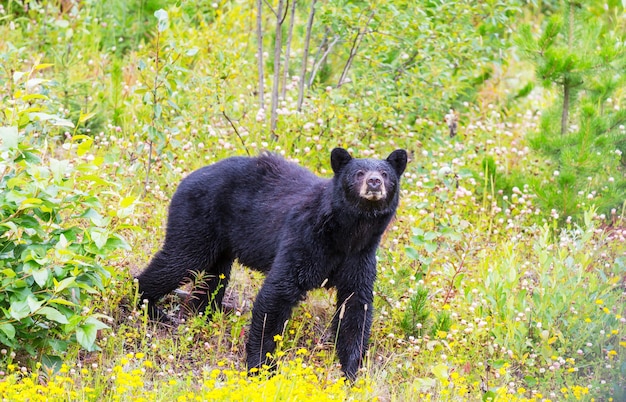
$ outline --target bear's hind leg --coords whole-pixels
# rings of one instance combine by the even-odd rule
[[[189,305],[195,313],[203,313],[210,304],[213,311],[222,311],[222,303],[229,280],[232,264],[234,260],[230,255],[222,254],[217,260],[208,270],[199,273],[190,296]]]
[[[166,322],[169,320],[165,313],[155,303],[164,296],[177,288],[187,275],[187,270],[172,266],[172,258],[164,248],[157,252],[152,259],[149,264],[137,277],[139,288],[140,303],[147,301],[148,316],[153,320],[157,321]]]
[[[155,255],[147,267],[137,278],[139,285],[140,303],[147,299],[148,307],[148,313],[150,318],[157,321],[168,321],[167,316],[156,306],[156,302],[162,297],[178,288],[185,279],[193,278],[195,272],[215,272],[210,268],[215,266],[206,250],[201,248],[195,248],[193,253],[189,253],[190,248],[182,249],[177,247],[171,248],[166,240],[164,247],[158,252]],[[186,250],[186,254],[181,250]]]

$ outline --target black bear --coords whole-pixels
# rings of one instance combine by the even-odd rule
[[[351,379],[355,377],[367,347],[372,319],[373,286],[376,275],[376,251],[382,235],[395,213],[399,199],[399,181],[407,163],[407,152],[395,149],[385,160],[352,158],[346,149],[336,148],[331,152],[332,179],[324,179],[295,164],[269,153],[254,157],[231,157],[193,172],[181,182],[171,201],[164,244],[138,278],[140,295],[148,304],[148,313],[153,320],[168,320],[155,303],[164,295],[175,290],[184,280],[203,272],[194,303],[196,309],[201,312],[211,303],[213,308],[220,308],[233,262],[236,258],[241,264],[266,273],[266,278],[254,302],[249,336],[246,347],[248,368],[255,368],[267,363],[266,354],[274,351],[276,344],[273,336],[280,334],[294,307],[309,290],[323,286],[337,288],[337,310],[333,322],[337,353],[345,375]]]

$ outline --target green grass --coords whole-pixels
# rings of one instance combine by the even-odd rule
[[[303,113],[294,113],[298,86],[288,88],[274,141],[259,110],[256,88],[254,12],[245,2],[219,2],[168,8],[169,26],[158,36],[150,5],[125,9],[123,2],[113,1],[110,9],[85,0],[72,12],[61,14],[54,2],[31,2],[31,11],[16,10],[20,2],[5,2],[0,27],[0,127],[19,127],[19,140],[41,150],[41,166],[49,166],[52,160],[69,161],[74,191],[98,196],[108,229],[124,238],[132,249],[94,253],[111,277],[82,308],[101,315],[109,328],[98,330],[93,352],[80,349],[72,335],[55,371],[45,367],[52,354],[48,348],[31,355],[18,348],[0,347],[0,397],[9,400],[181,400],[487,400],[623,400],[626,383],[626,229],[622,210],[609,217],[596,215],[590,200],[583,206],[584,220],[562,223],[553,211],[542,210],[530,182],[543,178],[549,187],[554,169],[528,150],[526,134],[540,123],[536,115],[524,112],[545,102],[539,95],[520,100],[505,114],[499,101],[517,67],[513,61],[502,67],[503,80],[495,82],[462,112],[458,136],[449,139],[444,121],[427,115],[409,121],[395,111],[391,99],[354,97],[373,82],[331,89],[311,88]],[[381,157],[397,147],[407,148],[413,156],[403,179],[400,208],[379,249],[374,318],[370,347],[358,380],[353,385],[343,380],[329,332],[335,302],[334,290],[315,290],[296,308],[275,353],[280,366],[276,376],[246,374],[244,348],[252,301],[264,278],[236,264],[226,299],[227,311],[210,317],[187,316],[178,327],[155,326],[137,306],[136,285],[131,278],[145,266],[163,239],[168,202],[180,179],[196,168],[232,155],[256,154],[268,148],[326,177],[330,175],[329,149],[340,144],[359,157]],[[180,301],[172,295],[162,302],[172,315],[180,314]],[[56,117],[37,122],[32,108]],[[11,169],[3,155],[0,172]],[[67,120],[75,127],[58,126]],[[34,174],[34,183],[45,182]]]

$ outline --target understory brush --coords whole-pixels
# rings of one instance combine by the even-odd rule
[[[580,213],[569,218],[546,206],[535,186],[559,184],[554,165],[533,152],[526,135],[541,129],[549,93],[525,88],[513,50],[493,50],[506,43],[516,2],[496,9],[474,2],[416,2],[383,3],[371,22],[402,35],[356,27],[374,10],[330,0],[319,6],[324,25],[312,34],[320,57],[308,64],[323,71],[307,85],[303,105],[298,105],[300,77],[296,73],[306,26],[297,23],[291,64],[279,102],[277,130],[269,130],[269,98],[260,103],[253,30],[256,13],[246,2],[106,2],[41,1],[0,4],[0,242],[0,400],[55,401],[330,400],[615,401],[626,400],[626,224],[623,209],[599,214],[594,205],[603,194],[592,179],[582,185],[585,191],[570,200]],[[132,278],[143,269],[164,238],[168,203],[179,181],[198,167],[235,155],[280,154],[325,177],[331,176],[329,149],[343,145],[356,157],[382,158],[395,148],[406,148],[411,158],[401,184],[401,205],[379,248],[371,344],[356,382],[343,379],[329,331],[335,309],[335,290],[310,291],[276,340],[277,371],[246,372],[244,351],[252,303],[264,277],[235,264],[222,312],[189,316],[179,295],[167,296],[162,303],[178,325],[155,324],[149,321]],[[439,56],[448,43],[468,61],[475,51],[482,56],[475,66]],[[448,31],[456,23],[481,25],[453,43]],[[416,33],[413,44],[429,44],[414,55],[400,36]],[[347,56],[353,53],[353,70],[336,86]],[[614,91],[610,106],[617,112],[624,102],[623,89]],[[466,16],[491,11],[488,27]],[[305,20],[305,6],[297,2],[296,15]],[[274,68],[264,53],[264,68]],[[264,35],[267,48],[274,35]],[[436,23],[448,16],[449,26]]]

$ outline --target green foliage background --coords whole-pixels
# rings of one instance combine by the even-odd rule
[[[270,96],[260,105],[255,1],[24,1],[0,1],[0,356],[0,394],[5,399],[94,400],[264,400],[268,398],[336,400],[585,400],[622,399],[626,385],[625,290],[626,283],[624,65],[626,11],[621,2],[377,1],[317,0],[302,111],[296,107],[310,2],[297,1],[285,96],[279,100],[277,131],[270,132]],[[375,319],[369,354],[357,384],[343,383],[327,332],[333,309],[334,291],[315,291],[297,309],[278,345],[279,375],[246,377],[243,352],[250,305],[262,278],[237,267],[228,300],[233,311],[211,317],[189,317],[174,329],[150,324],[138,303],[133,279],[161,244],[168,202],[180,179],[196,168],[232,155],[253,155],[268,149],[302,164],[322,176],[330,176],[328,153],[334,146],[345,146],[356,157],[383,157],[396,148],[406,148],[412,157],[402,184],[402,205],[380,248]],[[263,2],[265,93],[271,93],[277,2]],[[184,316],[179,299],[165,299],[170,314]]]

